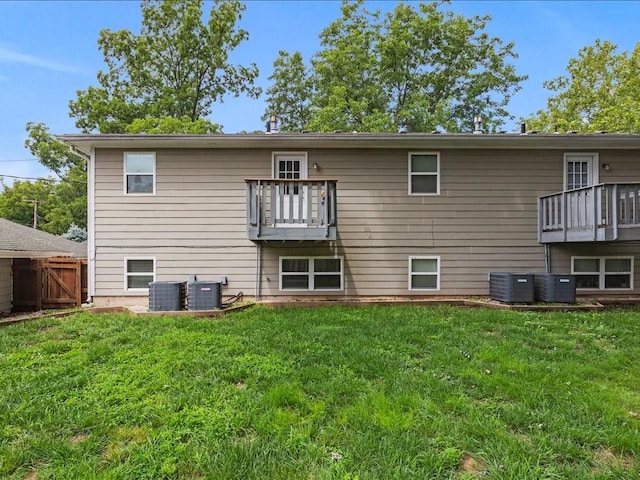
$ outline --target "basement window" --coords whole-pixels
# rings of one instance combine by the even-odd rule
[[[572,273],[576,278],[576,288],[581,289],[614,290],[629,290],[633,289],[633,257],[572,257]]]
[[[155,281],[155,258],[125,258],[125,290],[130,291],[138,291],[147,290],[150,283]]]
[[[125,193],[129,195],[153,195],[155,192],[155,180],[156,162],[155,153],[151,152],[126,152],[124,158]]]
[[[436,291],[440,289],[440,257],[424,257],[413,256],[409,258],[409,290],[417,290]]]
[[[280,257],[280,290],[287,291],[339,291],[343,290],[343,257]]]

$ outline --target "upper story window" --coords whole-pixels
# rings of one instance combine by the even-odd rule
[[[410,152],[408,161],[409,181],[409,194],[414,195],[439,195],[439,153],[435,152]]]
[[[155,178],[156,162],[155,153],[151,152],[126,152],[124,158],[125,194],[144,194],[151,195],[155,193]]]

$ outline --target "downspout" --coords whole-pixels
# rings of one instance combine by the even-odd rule
[[[87,258],[87,273],[88,289],[86,302],[91,304],[95,291],[95,149],[93,146],[89,152],[82,150],[71,144],[67,143],[69,150],[72,154],[84,159],[87,163]],[[63,140],[58,136],[58,140]]]
[[[87,250],[88,269],[87,273],[88,277],[88,294],[87,303],[91,303],[95,294],[95,286],[96,282],[95,273],[95,220],[95,148],[92,148],[90,154],[87,165],[88,195],[87,201],[88,213],[87,231],[88,235]]]
[[[545,269],[545,273],[551,273],[551,253],[550,246],[547,242],[544,245],[544,253]]]
[[[255,302],[259,301],[260,297],[261,281],[261,242],[256,242],[256,266],[255,289]]]

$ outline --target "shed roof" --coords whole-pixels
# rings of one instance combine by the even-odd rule
[[[26,257],[33,258],[37,257],[66,256],[70,256],[78,258],[87,258],[87,245],[69,240],[63,237],[54,235],[15,223],[0,217],[0,258],[7,258]]]

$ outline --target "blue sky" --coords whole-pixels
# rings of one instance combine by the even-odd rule
[[[10,183],[9,175],[23,177],[40,177],[50,175],[24,148],[26,122],[45,122],[53,133],[77,133],[73,120],[68,117],[68,101],[76,98],[76,92],[96,83],[96,73],[105,66],[97,46],[97,38],[101,29],[138,31],[140,24],[140,3],[132,1],[0,1],[0,176],[5,176],[5,183]],[[616,43],[620,50],[631,50],[640,39],[640,1],[459,1],[454,0],[449,8],[466,16],[489,14],[493,17],[486,30],[490,35],[514,42],[519,58],[514,61],[518,73],[530,75],[521,90],[513,99],[509,108],[516,120],[505,126],[508,131],[517,130],[517,119],[544,108],[548,93],[542,86],[543,81],[563,74],[569,59],[576,56],[579,49],[592,44],[598,38]],[[278,50],[301,51],[306,61],[319,49],[318,33],[340,15],[339,1],[284,1],[250,0],[244,2],[247,7],[240,24],[249,32],[249,39],[233,53],[232,58],[237,63],[255,62],[260,70],[259,84],[266,88]],[[264,98],[257,100],[229,97],[223,104],[214,106],[212,121],[223,124],[225,133],[263,129]],[[397,1],[368,1],[369,8],[392,9]]]

